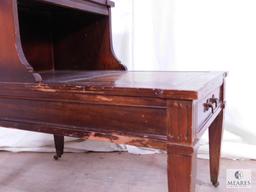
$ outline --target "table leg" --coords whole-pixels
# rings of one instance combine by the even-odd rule
[[[195,191],[196,169],[196,149],[192,147],[184,146],[173,145],[169,145],[168,148],[168,182],[169,192],[193,192]]]
[[[211,181],[214,186],[217,187],[219,184],[218,180],[220,159],[221,149],[222,132],[223,122],[223,111],[221,111],[209,128],[209,144],[210,162],[210,171]]]
[[[56,152],[55,156],[54,154],[54,159],[57,160],[63,155],[64,149],[64,136],[54,135],[54,140]]]

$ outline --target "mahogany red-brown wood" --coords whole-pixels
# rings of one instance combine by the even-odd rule
[[[196,164],[196,154],[200,137],[209,127],[211,181],[216,186],[218,181],[224,101],[224,79],[227,73],[221,72],[137,72],[125,71],[126,67],[119,62],[113,51],[111,33],[111,9],[113,2],[106,0],[0,0],[0,125],[4,127],[54,134],[56,152],[55,159],[60,158],[64,151],[64,135],[98,141],[104,141],[166,150],[168,154],[168,184],[170,192],[190,192],[195,190]]]
[[[214,186],[218,186],[219,184],[218,180],[219,172],[219,165],[221,153],[221,146],[223,119],[223,111],[219,113],[219,114],[212,124],[209,128],[209,135],[210,161],[210,171],[211,181]]]

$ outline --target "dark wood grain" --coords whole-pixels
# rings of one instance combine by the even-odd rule
[[[134,129],[138,133],[160,135],[166,135],[165,121],[166,113],[165,109],[151,107],[151,108],[131,106],[128,105],[124,106],[120,106],[93,104],[88,104],[64,102],[52,102],[24,99],[0,99],[1,105],[0,113],[2,119],[9,118],[20,120],[29,120],[37,122],[45,122],[54,124],[81,127],[81,129],[99,129],[111,131],[133,132]]]
[[[95,5],[87,1],[57,1],[43,1],[19,0],[20,3],[18,8],[20,20],[19,25],[21,33],[21,39],[25,55],[34,70],[38,71],[73,70],[124,70],[125,68],[117,59],[113,51],[112,44],[112,36],[110,27],[111,23],[110,10],[108,7],[104,6],[108,14],[94,14],[75,9],[76,6],[72,2],[84,4],[85,3],[89,3],[95,7],[100,6],[97,4]],[[69,5],[73,8],[68,8],[63,5],[64,3]],[[55,4],[53,5],[48,3],[51,2]]]
[[[107,94],[113,93],[115,95],[138,96],[139,92],[143,91],[143,96],[170,98],[176,98],[188,100],[205,98],[211,93],[213,89],[222,85],[225,73],[221,72],[142,72],[133,72],[131,71],[127,72],[117,71],[85,72],[61,72],[58,71],[54,72],[48,72],[40,73],[44,80],[42,85],[44,88],[44,81],[50,89],[60,84],[68,86],[68,85],[77,86],[77,90],[90,91]]]
[[[62,135],[54,135],[54,141],[56,150],[56,154],[54,155],[54,159],[57,160],[63,155],[64,151],[64,136]]]
[[[219,170],[219,166],[221,150],[222,131],[223,117],[223,112],[221,112],[214,121],[212,125],[209,128],[209,139],[210,157],[210,169],[211,181],[214,186],[218,186],[219,185],[218,180]]]
[[[0,62],[0,82],[29,82],[40,81],[41,79],[39,75],[33,72],[33,69],[27,61],[22,50],[22,46],[20,40],[19,28],[18,23],[18,19],[17,2],[14,0],[1,0],[0,3]]]
[[[168,178],[169,192],[190,192],[195,190],[196,162],[196,155],[199,141],[203,133],[209,128],[211,181],[216,186],[218,182],[223,112],[225,106],[224,95],[224,84],[225,72],[164,72],[126,71],[126,67],[120,63],[113,52],[111,25],[111,8],[115,4],[111,1],[102,0],[0,0],[0,125],[4,127],[53,134],[56,151],[55,159],[61,158],[64,151],[64,136],[68,136],[97,141],[108,142],[154,148],[168,151]]]
[[[195,191],[196,169],[196,158],[197,146],[194,147],[190,146],[185,146],[173,144],[169,144],[167,148],[168,156],[168,184],[169,192],[193,192]]]
[[[218,180],[220,164],[221,152],[221,145],[223,128],[223,124],[224,110],[222,110],[218,115],[210,126],[209,129],[209,141],[210,161],[210,171],[211,181],[213,185],[217,187],[219,184]],[[224,100],[224,85],[226,84],[223,84],[221,88],[222,92],[221,99]]]

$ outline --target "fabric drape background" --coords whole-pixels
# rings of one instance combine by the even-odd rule
[[[225,118],[223,144],[222,151],[223,157],[234,158],[243,158],[256,159],[256,134],[255,115],[256,104],[254,97],[256,93],[254,82],[256,82],[255,68],[256,64],[256,2],[253,0],[214,0],[216,1],[205,0],[115,0],[117,6],[112,10],[113,22],[113,33],[114,49],[116,54],[129,70],[155,70],[159,71],[172,70],[188,70],[192,71],[197,70],[221,70],[228,71],[229,73],[226,83],[227,90],[226,95],[227,104]],[[52,136],[47,135],[7,129],[1,129],[0,134],[0,149],[15,151],[52,151]],[[110,151],[120,149],[120,146],[91,142],[76,142],[72,143],[73,139],[68,139],[68,146],[66,149],[72,151],[91,150]],[[207,157],[208,149],[208,143],[207,134],[205,134],[199,151],[200,157]],[[133,148],[128,149],[134,152],[142,152]]]
[[[124,60],[130,70],[188,70],[192,71],[199,70],[222,70],[230,72],[226,82],[226,96],[227,104],[224,127],[225,128],[222,149],[224,157],[237,158],[247,158],[256,159],[256,137],[255,112],[256,104],[253,99],[256,94],[256,87],[254,84],[256,77],[254,74],[256,69],[256,2],[253,0],[217,0],[213,1],[207,0],[132,0],[120,0],[116,1],[117,7],[114,12],[118,9],[117,15],[124,9],[127,13],[126,18],[130,17],[126,23],[129,34],[127,39],[122,42],[115,42],[115,45],[121,44],[125,46],[129,45],[130,60]],[[208,152],[207,134],[205,134],[200,151],[201,154]],[[119,28],[122,19],[114,16],[114,31]],[[128,54],[118,49],[116,49],[118,55],[122,56]],[[123,7],[119,5],[126,3],[128,6]]]

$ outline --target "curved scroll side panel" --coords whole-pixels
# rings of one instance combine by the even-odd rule
[[[104,38],[101,48],[99,58],[99,63],[104,63],[104,67],[105,69],[122,70],[127,70],[127,68],[126,66],[121,64],[114,51],[113,46],[112,31],[111,14],[111,10],[109,7],[109,18],[106,19],[102,24],[104,27],[105,28],[104,33],[103,40]]]
[[[30,82],[41,81],[41,78],[39,74],[33,72],[33,68],[29,64],[26,59],[23,52],[21,45],[19,30],[18,18],[17,5],[17,0],[1,0],[0,3],[0,82]]]

